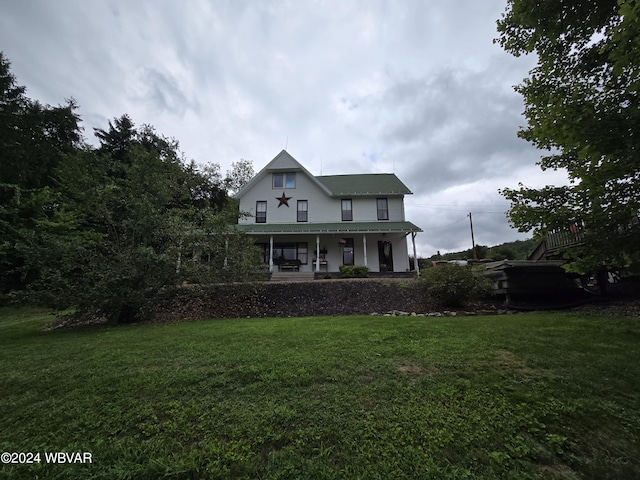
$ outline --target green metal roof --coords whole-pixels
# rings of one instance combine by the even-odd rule
[[[422,232],[420,228],[410,222],[348,222],[326,223],[306,223],[284,224],[239,224],[235,226],[240,230],[250,234],[281,234],[285,233],[294,234],[300,234],[311,233],[315,234],[330,233],[395,233]]]
[[[315,178],[332,192],[333,196],[359,196],[382,195],[400,195],[412,193],[404,183],[394,174],[356,174],[352,175],[315,176]]]

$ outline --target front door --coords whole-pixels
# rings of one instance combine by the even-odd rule
[[[345,238],[340,240],[342,247],[343,261],[343,265],[354,265],[354,242],[353,238]]]
[[[393,262],[392,243],[389,241],[378,241],[379,266],[380,272],[390,272],[394,271],[393,266]]]

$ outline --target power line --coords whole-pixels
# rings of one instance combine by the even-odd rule
[[[446,228],[453,225],[466,221],[466,216],[460,220],[457,221],[449,224],[435,227],[424,227],[421,229],[426,230],[431,230],[435,229]]]
[[[472,208],[480,206],[488,206],[490,207],[503,206],[499,204],[460,204],[456,205],[450,204],[421,204],[409,202],[405,202],[407,206],[413,206],[422,208],[426,208],[444,211],[459,212],[468,212],[469,208]],[[474,213],[504,214],[506,210],[498,211],[484,210],[486,211],[474,211]]]
[[[452,204],[432,204],[434,203],[427,204],[417,203],[410,201],[405,202],[409,204],[420,206],[449,207],[459,207],[464,206],[468,207],[483,206],[499,206],[504,204],[502,203],[472,203],[466,204],[462,203]]]

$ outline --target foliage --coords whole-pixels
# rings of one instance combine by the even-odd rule
[[[525,260],[535,247],[538,242],[534,239],[527,239],[529,240],[509,242],[489,248],[486,254],[486,258],[498,261],[507,259],[512,260]]]
[[[542,169],[566,170],[570,183],[565,186],[552,186],[536,189],[522,185],[517,189],[504,188],[501,192],[512,204],[509,214],[510,222],[521,231],[533,230],[536,236],[556,230],[579,229],[586,231],[586,245],[566,251],[566,256],[575,260],[571,268],[582,272],[608,266],[640,266],[640,253],[638,213],[640,209],[640,164],[638,157],[640,137],[636,132],[640,120],[640,3],[633,0],[607,0],[568,2],[549,0],[510,0],[506,12],[498,23],[499,37],[497,41],[505,50],[516,56],[535,53],[538,59],[537,65],[516,89],[524,98],[528,127],[519,132],[519,136],[548,151],[539,164]]]
[[[421,272],[420,285],[428,300],[432,304],[442,306],[459,307],[488,294],[490,289],[490,283],[486,277],[477,275],[471,266],[462,266],[445,264],[427,268]]]
[[[255,173],[252,161],[243,159],[237,162],[232,162],[232,168],[227,171],[227,175],[225,182],[228,190],[232,193],[236,193],[247,183],[254,177]]]
[[[43,331],[42,325],[51,319],[44,311],[0,311],[0,409],[0,451],[77,451],[93,453],[93,464],[58,465],[45,463],[0,465],[0,478],[86,479],[289,478],[423,478],[427,479],[494,478],[639,478],[638,437],[640,414],[638,319],[558,313],[453,318],[342,317],[233,319],[158,325],[140,325]]]
[[[75,113],[77,106],[74,100],[67,100],[65,105],[54,107],[42,104],[25,96],[25,87],[16,85],[16,79],[10,71],[10,63],[0,51],[0,157],[2,161],[0,172],[0,183],[16,185],[23,189],[37,189],[51,184],[51,175],[64,154],[71,152],[80,145],[81,137],[80,117]]]
[[[231,226],[236,222],[238,213],[235,205],[230,200],[223,209],[209,209],[205,215],[198,229],[181,232],[180,241],[181,245],[180,276],[185,283],[239,282],[260,280],[263,276],[263,269],[260,252],[255,246],[252,239],[236,230]]]
[[[53,208],[59,201],[59,197],[51,187],[55,170],[66,154],[73,151],[80,146],[80,121],[75,112],[77,106],[73,100],[69,100],[66,105],[57,107],[45,106],[25,96],[25,88],[17,85],[15,78],[10,71],[10,64],[0,51],[0,157],[2,164],[0,171],[0,293],[16,288],[23,289],[37,274],[26,266],[26,255],[31,253],[39,241],[73,223],[73,219],[59,208]]]
[[[251,240],[231,227],[238,219],[237,206],[230,201],[218,165],[199,166],[184,159],[177,141],[159,134],[148,124],[138,128],[126,114],[109,122],[109,129],[94,129],[101,146],[96,148],[86,145],[80,135],[79,119],[74,101],[61,108],[44,107],[26,97],[9,70],[9,63],[0,55],[0,155],[3,163],[0,181],[0,293],[62,309],[72,307],[83,313],[104,315],[117,323],[143,318],[146,307],[159,289],[187,281],[237,281],[249,278],[259,261]],[[242,172],[247,173],[247,164],[242,164]],[[240,179],[243,175],[232,173],[233,178]]]
[[[367,278],[369,275],[369,268],[365,266],[353,265],[341,265],[339,268],[339,272],[340,278]]]
[[[515,260],[525,260],[539,242],[535,239],[529,239],[525,240],[518,240],[511,242],[506,242],[502,244],[491,246],[476,245],[476,255],[478,259],[483,259],[502,260],[506,259]],[[473,254],[472,249],[433,255],[427,259],[433,261],[442,260],[467,260],[473,258]]]

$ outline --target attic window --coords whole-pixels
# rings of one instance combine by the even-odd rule
[[[273,176],[273,189],[286,188],[296,188],[296,180],[295,173],[274,173]]]

